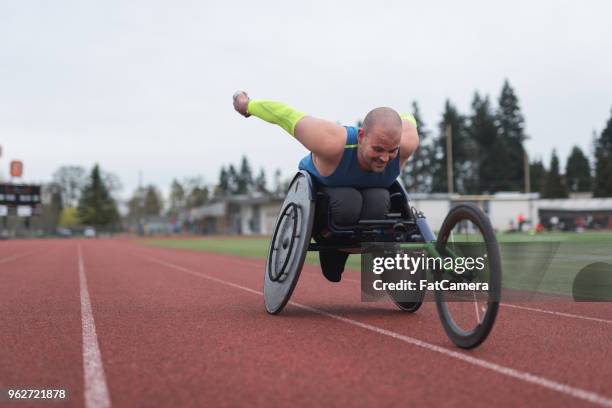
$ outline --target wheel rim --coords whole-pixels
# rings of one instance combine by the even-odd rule
[[[278,282],[284,281],[288,274],[287,268],[293,255],[296,239],[299,238],[299,226],[301,223],[301,214],[300,207],[294,203],[289,203],[285,208],[282,213],[274,233],[272,241],[271,255],[268,260],[268,274],[271,281]]]
[[[438,291],[440,310],[452,332],[463,338],[478,337],[486,329],[488,322],[496,313],[498,300],[496,296],[497,284],[494,280],[491,271],[492,266],[489,261],[491,257],[492,244],[485,240],[485,232],[477,219],[464,213],[462,216],[452,222],[439,238],[437,244],[438,250],[443,257],[450,256],[470,257],[475,258],[481,257],[485,259],[484,268],[480,271],[472,271],[461,274],[445,271],[438,271],[436,279],[441,280],[447,279],[451,282],[480,283],[488,283],[490,291],[479,291],[469,290],[457,292]]]

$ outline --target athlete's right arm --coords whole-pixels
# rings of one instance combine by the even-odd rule
[[[346,132],[344,127],[332,122],[309,116],[281,102],[265,100],[251,100],[245,92],[237,92],[234,96],[234,108],[245,117],[252,115],[281,127],[294,137],[311,152],[320,159],[334,161],[343,153],[346,140]]]

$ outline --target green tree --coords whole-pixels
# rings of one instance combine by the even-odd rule
[[[228,176],[228,190],[227,190],[229,194],[237,194],[239,186],[238,185],[239,175],[235,168],[231,163],[228,168],[227,174]]]
[[[76,207],[66,207],[61,212],[58,225],[61,227],[70,228],[77,227],[80,223],[78,216],[78,211]]]
[[[430,192],[432,185],[433,161],[434,149],[430,142],[429,137],[430,132],[427,128],[425,123],[422,118],[417,102],[413,101],[412,105],[413,113],[417,123],[419,139],[419,146],[406,163],[402,171],[401,175],[404,185],[409,192]]]
[[[466,118],[458,112],[454,105],[448,100],[446,100],[441,122],[437,125],[439,134],[434,144],[434,150],[432,162],[433,171],[432,182],[432,192],[437,192],[446,193],[448,189],[447,164],[447,127],[450,125],[452,146],[453,176],[453,192],[466,193],[477,178],[477,165],[473,152],[476,146],[469,139],[466,133]]]
[[[252,172],[251,167],[246,156],[243,156],[241,162],[239,173],[237,174],[236,181],[236,194],[246,194],[252,191],[254,185]]]
[[[174,179],[171,185],[169,199],[169,207],[168,214],[175,216],[185,209],[185,201],[186,197],[185,190],[182,184],[178,180]]]
[[[565,178],[568,189],[572,192],[582,192],[591,191],[592,185],[592,180],[588,158],[587,158],[579,147],[574,146],[568,158],[566,165]]]
[[[537,159],[530,163],[530,186],[531,192],[536,192],[541,194],[539,195],[543,195],[543,187],[546,183],[547,172],[545,168],[541,159]]]
[[[215,195],[222,196],[226,195],[231,192],[230,191],[230,185],[229,174],[227,170],[226,170],[224,166],[222,166],[220,171],[218,184],[215,188]]]
[[[195,177],[188,179],[185,183],[187,187],[186,202],[186,208],[189,209],[196,208],[204,205],[208,202],[209,198],[209,191],[201,177]]]
[[[557,155],[556,150],[553,150],[549,171],[547,173],[545,184],[544,183],[542,198],[567,198],[568,194],[567,187],[564,182],[559,170],[559,161]]]
[[[78,207],[78,217],[83,224],[98,227],[107,227],[115,225],[120,220],[115,201],[110,194],[103,180],[102,179],[99,166],[96,164],[93,168],[89,177],[80,195]]]
[[[518,98],[507,80],[505,80],[498,100],[499,104],[498,110],[496,116],[496,122],[498,130],[496,146],[502,149],[496,149],[499,155],[499,159],[504,165],[503,178],[499,180],[499,184],[498,189],[513,191],[521,191],[524,184],[524,150],[523,143],[526,138],[524,131],[524,125],[525,121],[520,109]]]
[[[477,168],[476,172],[465,192],[472,194],[491,193],[501,190],[500,180],[504,180],[505,176],[505,156],[504,147],[498,143],[496,120],[495,116],[492,112],[488,95],[483,98],[476,92],[472,102],[472,113],[469,119],[469,124],[467,128],[467,133],[470,139],[477,147]]]
[[[139,221],[145,216],[145,201],[146,189],[142,187],[138,187],[133,193],[131,198],[127,201],[128,213],[128,219]]]
[[[268,193],[267,184],[264,168],[260,168],[260,171],[254,182],[254,187],[255,191],[266,194]]]
[[[146,216],[160,216],[163,206],[161,195],[158,191],[153,185],[149,185],[146,189],[144,199],[144,212]]]
[[[593,192],[595,197],[608,197],[612,196],[612,111],[611,116],[608,121],[605,128],[595,143],[595,173],[594,188]]]

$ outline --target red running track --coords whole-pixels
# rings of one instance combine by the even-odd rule
[[[280,316],[266,314],[261,293],[264,261],[216,254],[144,247],[127,240],[13,241],[0,244],[0,388],[67,388],[70,397],[61,406],[281,406],[407,406],[422,405],[460,406],[522,406],[526,405],[567,406],[612,406],[612,365],[610,355],[612,336],[612,304],[527,304],[502,306],[494,331],[484,345],[468,353],[453,346],[444,334],[433,304],[428,303],[414,315],[403,313],[386,303],[360,303],[358,275],[348,273],[340,284],[327,283],[316,267],[306,265],[291,302]]]

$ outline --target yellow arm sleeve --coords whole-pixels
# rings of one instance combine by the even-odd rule
[[[416,126],[418,126],[417,123],[417,122],[413,115],[409,113],[403,113],[405,114],[400,114],[400,118],[403,120],[404,120],[408,121],[412,123]]]
[[[298,121],[303,118],[305,114],[281,102],[266,100],[250,100],[247,107],[247,112],[252,115],[257,117],[270,123],[278,125],[294,137],[295,127]]]

